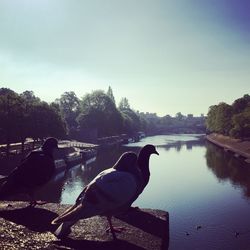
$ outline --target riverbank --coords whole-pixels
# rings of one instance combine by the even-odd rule
[[[224,148],[224,150],[228,151],[233,152],[236,157],[243,157],[247,163],[250,163],[250,141],[243,141],[239,139],[236,139],[226,136],[219,134],[213,133],[206,136],[206,139],[214,144],[215,144],[220,147]]]
[[[73,166],[80,164],[86,164],[90,160],[96,157],[99,145],[76,141],[63,140],[65,141],[59,141],[60,149],[56,150],[53,155],[54,157],[56,168],[56,174],[60,173],[65,171]],[[1,168],[0,175],[8,175],[14,168],[18,166],[24,157],[24,156],[28,154],[32,149],[30,141],[30,147],[26,147],[22,155],[20,145],[20,143],[11,144],[10,149],[11,147],[11,154],[7,158],[6,153],[0,152],[0,164]],[[41,146],[41,142],[39,142],[34,149]],[[0,145],[0,149],[6,147],[6,145]]]
[[[0,201],[0,249],[53,249],[104,249],[120,249],[128,250],[133,249],[137,250],[142,249],[154,250],[163,249],[168,249],[169,241],[169,220],[168,213],[160,210],[147,209],[137,210],[131,208],[127,214],[111,219],[114,225],[120,227],[125,227],[124,231],[117,235],[118,240],[114,241],[111,234],[105,232],[107,224],[106,218],[97,216],[77,222],[72,229],[72,232],[67,239],[61,240],[57,239],[52,233],[56,228],[49,223],[57,216],[70,206],[53,203],[49,203],[35,208],[28,207],[28,202]]]

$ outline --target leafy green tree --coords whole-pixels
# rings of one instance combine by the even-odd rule
[[[20,96],[27,104],[28,105],[33,105],[33,104],[41,102],[40,98],[39,98],[35,96],[33,91],[24,91],[24,92],[20,94]]]
[[[69,91],[71,92],[66,92],[62,94],[60,98],[56,100],[56,102],[59,106],[61,111],[61,113],[65,120],[67,124],[67,126],[69,130],[77,128],[78,124],[76,120],[76,119],[80,113],[80,100],[73,91]]]
[[[124,121],[124,132],[128,133],[129,134],[133,134],[141,130],[141,120],[139,116],[131,109],[125,109],[121,110],[121,111]]]
[[[209,109],[206,120],[206,126],[208,131],[211,132],[215,132],[215,125],[216,113],[217,105],[212,105],[214,106],[210,106]]]
[[[145,132],[146,130],[147,132],[148,126],[148,122],[146,118],[145,119],[145,115],[144,117],[140,112],[137,112],[137,115],[140,119],[140,130]]]
[[[60,138],[64,138],[66,135],[66,125],[60,114],[54,104],[50,105],[45,102],[41,102],[36,104],[32,107],[31,114],[32,120],[33,120],[31,132],[31,137],[36,140],[37,139],[43,139],[47,137],[52,136]]]
[[[232,126],[231,122],[232,114],[232,107],[229,105],[225,103],[219,103],[218,107],[217,105],[216,121],[215,119],[216,124],[215,125],[216,132],[226,135],[229,135],[229,131],[231,130]]]
[[[59,106],[54,103],[51,103],[48,108],[48,117],[50,122],[49,125],[48,133],[50,133],[49,136],[53,136],[59,138],[65,138],[67,134],[67,126],[65,121],[63,117],[61,116]]]
[[[140,131],[141,127],[141,120],[140,116],[136,112],[131,109],[127,98],[122,98],[122,99],[119,105],[119,109],[123,117],[123,130],[124,132],[129,134],[133,134],[136,132]]]
[[[176,116],[176,119],[180,121],[183,120],[184,116],[181,112],[177,112],[179,113],[176,113],[175,118]]]
[[[119,110],[126,110],[126,109],[130,110],[130,108],[131,110],[130,105],[127,98],[125,97],[123,98],[122,98],[119,104]]]
[[[247,94],[242,97],[237,99],[236,99],[232,105],[233,112],[232,121],[232,128],[230,131],[230,135],[237,138],[249,138],[250,136],[250,96]]]
[[[114,103],[115,104],[116,103],[115,100],[113,93],[113,91],[111,87],[109,86],[107,93],[107,94]]]
[[[23,110],[22,109],[23,115],[23,119],[21,123],[20,122],[19,137],[19,141],[21,141],[22,145],[22,154],[24,151],[24,143],[27,137],[31,137],[32,130],[33,126],[33,120],[31,114],[31,113],[33,106],[41,102],[40,98],[39,98],[35,96],[33,91],[24,91],[24,92],[20,94],[20,96],[22,100]]]
[[[10,143],[18,141],[19,137],[23,134],[20,132],[22,129],[22,124],[24,116],[23,102],[19,95],[13,91],[9,89],[5,88],[1,88],[0,91],[0,117],[1,143],[6,143],[7,145],[7,157],[9,153],[9,152]]]
[[[244,111],[238,114],[233,115],[232,120],[232,128],[230,132],[230,135],[237,138],[250,138],[250,106],[244,109]]]
[[[78,118],[78,121],[80,125],[80,128],[84,129],[89,128],[93,129],[93,128],[97,129],[99,137],[118,134],[121,132],[122,124],[122,117],[120,113],[117,109],[114,103],[108,95],[103,92],[105,91],[100,90],[96,90],[90,94],[86,94],[83,98],[81,104],[81,112]]]
[[[172,126],[173,124],[173,118],[169,115],[164,115],[166,116],[162,117],[161,122],[162,126],[169,127],[167,126]]]
[[[247,94],[240,98],[236,99],[231,106],[225,103],[220,103],[216,105],[210,107],[207,117],[206,122],[207,129],[211,132],[222,133],[220,134],[229,135],[238,138],[249,138],[250,134],[250,111],[249,113],[250,105],[250,96]]]
[[[250,95],[247,94],[242,97],[243,98],[236,99],[232,105],[233,110],[234,114],[238,114],[243,111],[244,111],[244,110],[250,103]]]

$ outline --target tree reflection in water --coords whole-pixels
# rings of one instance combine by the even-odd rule
[[[188,150],[192,150],[193,147],[204,147],[205,140],[204,137],[200,137],[199,139],[184,141],[177,141],[169,142],[169,141],[164,145],[156,146],[165,149],[167,151],[168,151],[173,148],[178,152],[180,152],[184,146]]]
[[[206,152],[206,161],[208,167],[220,181],[229,181],[235,186],[243,188],[244,195],[248,198],[250,197],[250,166],[243,159],[235,158],[233,153],[227,152],[220,148],[208,142],[206,144],[207,151]]]

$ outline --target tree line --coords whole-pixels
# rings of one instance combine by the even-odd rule
[[[62,137],[66,135],[66,124],[62,118],[60,112],[59,106],[54,103],[49,104],[43,101],[36,97],[32,91],[26,91],[20,94],[18,94],[12,90],[5,88],[0,88],[0,144],[7,144],[7,152],[9,152],[10,143],[17,142],[22,142],[22,149],[23,149],[26,138],[32,138],[35,140],[42,139],[49,136]]]
[[[211,132],[219,133],[224,135],[242,139],[250,138],[250,96],[247,94],[242,97],[237,99],[230,105],[222,102],[217,105],[210,106],[207,116],[206,120],[206,124],[208,133],[213,133]]]
[[[84,130],[87,134],[91,134],[91,131],[94,131],[97,138],[123,134],[127,134],[132,135],[138,131],[146,129],[146,123],[143,118],[139,116],[138,112],[134,111],[130,106],[127,97],[122,98],[117,106],[116,103],[111,86],[109,87],[107,92],[100,90],[96,90],[86,94],[80,99],[76,95],[73,91],[63,93],[60,98],[56,99],[55,102],[60,108],[61,114],[67,125],[69,138],[77,138],[82,137]]]
[[[122,98],[118,106],[116,104],[112,89],[109,87],[108,91],[98,90],[85,94],[80,100],[73,91],[63,93],[60,98],[51,103],[47,103],[34,95],[33,91],[28,91],[18,94],[12,90],[7,88],[0,88],[0,144],[7,144],[8,148],[10,143],[17,142],[25,142],[26,138],[31,138],[34,140],[42,140],[47,137],[52,136],[62,139],[79,139],[83,131],[91,134],[91,131],[96,131],[96,138],[121,134],[123,133],[131,135],[141,130],[146,130],[146,121],[139,114],[131,108],[127,98]]]
[[[25,91],[19,94],[8,88],[0,88],[0,144],[9,144],[15,142],[22,142],[22,147],[27,137],[36,140],[42,140],[50,135],[62,139],[72,139],[93,142],[94,138],[99,138],[125,134],[132,137],[138,132],[142,131],[149,135],[156,134],[187,132],[204,132],[205,116],[195,117],[191,114],[185,116],[178,112],[174,118],[169,115],[163,117],[159,117],[154,113],[145,113],[136,111],[131,107],[127,98],[123,97],[117,105],[111,86],[107,91],[97,90],[85,94],[82,98],[78,98],[74,91],[64,92],[62,95],[51,103],[47,103],[34,95],[33,91]]]
[[[96,132],[98,137],[112,136],[114,135],[125,134],[132,136],[141,131],[148,135],[171,133],[205,133],[205,116],[195,117],[190,113],[186,116],[179,112],[174,117],[167,115],[163,117],[159,117],[156,113],[152,113],[135,111],[130,105],[128,99],[125,97],[121,99],[117,106],[112,88],[110,86],[107,92],[100,90],[93,91],[92,93],[85,94],[82,99],[79,99],[74,92],[66,92],[55,102],[59,105],[62,114],[68,126],[70,138],[80,138],[85,130],[87,134],[91,134],[91,130]]]

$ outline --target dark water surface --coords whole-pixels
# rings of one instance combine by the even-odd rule
[[[199,139],[196,135],[163,135],[161,136],[147,137],[140,142],[131,144],[127,146],[99,153],[95,162],[84,167],[76,166],[64,175],[59,176],[39,191],[38,198],[63,203],[74,203],[75,199],[86,184],[90,182],[100,171],[113,165],[122,152],[130,150],[137,152],[143,145],[150,143],[155,144],[160,155],[152,155],[150,162],[151,178],[148,186],[134,204],[141,207],[168,210],[170,218],[170,244],[169,249],[212,249],[250,249],[250,164],[247,164],[209,143]]]

